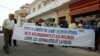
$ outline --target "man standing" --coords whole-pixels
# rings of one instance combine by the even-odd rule
[[[97,27],[97,36],[95,38],[95,48],[98,53],[100,53],[100,20],[98,20]],[[98,19],[99,19],[99,18],[98,17]]]
[[[14,14],[9,14],[9,18],[5,20],[4,21],[2,27],[3,27],[4,39],[4,44],[3,48],[6,53],[9,53],[9,46],[11,46],[11,41],[13,32],[14,24],[15,24],[14,21],[15,21],[14,18]],[[16,42],[16,41],[15,40],[15,42]]]
[[[48,18],[46,23],[45,23],[47,27],[57,27],[57,24],[55,22],[55,18]],[[49,47],[54,47],[54,45],[52,44],[48,44]]]
[[[60,20],[59,24],[60,28],[68,28],[68,23],[65,18],[64,18],[60,19]],[[68,47],[64,45],[61,47],[63,47],[67,48]]]

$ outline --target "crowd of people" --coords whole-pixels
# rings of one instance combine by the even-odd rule
[[[86,21],[80,20],[79,22],[75,22],[75,20],[71,20],[71,22],[69,23],[65,20],[67,19],[61,19],[59,23],[57,25],[55,22],[55,18],[49,18],[45,20],[41,19],[39,19],[35,22],[34,23],[35,25],[40,26],[54,27],[66,28],[73,29],[90,29],[94,30],[95,34],[95,51],[99,53],[100,53],[100,20],[95,20],[97,19],[93,20]],[[87,50],[92,51],[92,48],[90,47],[87,48],[89,49]],[[50,47],[54,47],[54,45],[50,44],[51,45],[47,45]],[[66,47],[68,46],[64,46],[62,47]]]
[[[80,20],[80,22],[75,22],[75,20],[71,20],[71,22],[69,23],[65,20],[67,19],[60,19],[59,23],[57,25],[55,22],[55,18],[49,18],[45,20],[44,20],[41,18],[42,19],[34,20],[33,24],[36,26],[40,26],[53,27],[65,28],[68,29],[66,28],[73,29],[93,29],[95,33],[95,51],[99,52],[100,54],[100,35],[99,37],[100,33],[100,20],[94,20],[86,21]],[[18,23],[17,22],[15,18],[14,20],[14,14],[9,14],[9,18],[7,19],[3,22],[3,26],[4,40],[4,44],[3,48],[6,53],[9,53],[9,46],[11,46],[11,40],[13,32],[14,24]],[[13,40],[14,46],[17,46],[16,41],[17,40]],[[54,45],[52,44],[48,44],[49,47],[54,47]],[[90,51],[93,49],[90,47],[88,47],[89,51]],[[63,46],[66,47],[68,46]]]

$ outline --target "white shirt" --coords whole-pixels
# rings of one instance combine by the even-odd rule
[[[2,26],[7,29],[9,30],[13,30],[14,26],[14,20],[7,19],[5,20],[4,21]]]

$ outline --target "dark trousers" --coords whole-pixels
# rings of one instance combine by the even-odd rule
[[[6,50],[4,51],[9,51],[9,44],[12,44],[10,42],[11,40],[13,31],[11,30],[10,30],[3,28],[4,38],[4,47],[2,47]]]
[[[99,50],[98,46],[99,42],[99,32],[95,32],[95,51]]]
[[[9,51],[9,44],[11,46],[12,37],[13,31],[14,30],[10,30],[3,28],[4,38],[4,44],[3,49],[4,47],[5,51]],[[16,44],[16,40],[13,40],[14,46]]]
[[[13,43],[15,47],[17,44],[16,45],[17,41],[15,40],[13,40]]]

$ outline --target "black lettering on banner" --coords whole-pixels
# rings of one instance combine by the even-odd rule
[[[40,42],[51,43],[58,43],[58,39],[51,39],[39,38],[38,41]]]
[[[71,44],[71,41],[65,40],[60,40],[59,44]]]
[[[25,37],[24,40],[32,40],[32,37]]]
[[[49,43],[57,43],[59,41],[56,39],[49,39]]]
[[[39,37],[38,42],[48,42],[47,39],[41,38],[40,39]]]
[[[37,41],[37,37],[36,37],[32,39],[34,40],[32,41]]]

